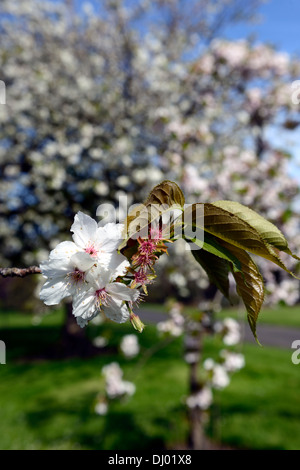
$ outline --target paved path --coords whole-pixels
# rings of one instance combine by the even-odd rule
[[[272,346],[291,349],[291,345],[294,340],[300,340],[300,328],[286,327],[273,325],[259,324],[257,328],[257,335],[260,342],[263,346]],[[150,323],[155,323],[166,320],[169,317],[162,311],[151,311],[151,308],[144,308],[140,310],[139,315],[141,319],[145,324]],[[245,342],[256,344],[251,331],[247,323],[245,323],[243,334]]]

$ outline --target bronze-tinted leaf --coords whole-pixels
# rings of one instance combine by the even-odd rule
[[[190,244],[190,247],[193,252],[198,252],[205,251],[217,257],[225,260],[231,262],[232,266],[235,271],[241,271],[241,265],[239,261],[233,253],[218,242],[221,241],[209,233],[204,232],[203,237],[204,235],[204,240],[199,240],[195,238],[191,239],[185,238]],[[193,247],[193,245],[196,245],[202,249],[197,249],[197,247]]]
[[[226,298],[229,298],[229,281],[228,276],[230,265],[228,261],[202,249],[203,250],[193,250],[192,253],[196,260],[206,272],[208,277],[213,284],[221,291]]]
[[[199,223],[204,230],[225,241],[237,247],[267,259],[271,261],[289,273],[296,277],[284,264],[278,254],[278,250],[263,239],[259,232],[245,220],[234,214],[222,208],[210,203],[202,205],[204,206],[204,220],[196,221],[195,224]],[[189,211],[195,210],[196,204],[192,204],[184,213],[184,215]],[[190,214],[188,214],[188,219],[191,219]]]
[[[159,220],[159,218],[168,212],[178,210],[182,211],[184,204],[184,197],[182,192],[176,183],[169,181],[164,181],[153,188],[148,197],[144,203],[136,206],[128,215],[125,221],[124,232],[124,241],[119,247],[120,250],[124,248],[129,238],[136,238],[139,234],[143,234],[146,238],[148,235],[148,228],[149,224]]]
[[[255,338],[257,341],[256,329],[256,325],[259,313],[264,300],[264,282],[257,266],[250,256],[246,251],[222,241],[222,244],[238,258],[241,264],[241,271],[239,272],[232,271],[232,273],[236,282],[236,289],[238,294],[242,299],[245,305],[247,312],[247,316],[250,327]]]

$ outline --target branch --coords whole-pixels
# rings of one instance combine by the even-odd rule
[[[35,266],[31,266],[27,268],[0,268],[0,276],[5,277],[11,276],[12,277],[16,277],[14,276],[20,277],[24,277],[30,274],[39,274],[41,273],[41,269],[39,267]]]

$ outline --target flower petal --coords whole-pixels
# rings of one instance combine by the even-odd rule
[[[137,300],[140,294],[138,290],[136,289],[132,289],[128,287],[121,283],[115,282],[106,286],[106,290],[108,294],[110,294],[114,299],[115,300],[120,300],[129,301],[133,302]]]
[[[89,216],[81,212],[77,212],[79,213],[75,215],[74,222],[71,227],[71,232],[73,232],[73,239],[76,244],[83,249],[84,249],[88,246],[93,244],[95,240],[98,227],[97,222]]]
[[[97,306],[95,300],[95,292],[92,288],[87,291],[81,291],[73,297],[73,315],[76,317],[81,317],[86,320],[93,318],[98,311]]]
[[[51,259],[40,264],[40,266],[42,273],[44,277],[52,278],[56,278],[60,277],[61,278],[65,276],[72,270],[72,266],[69,261],[70,260],[66,259],[59,258],[57,259]]]
[[[50,252],[49,258],[51,259],[64,258],[70,259],[71,256],[79,251],[79,249],[77,245],[73,242],[69,241],[65,241],[60,243]]]
[[[40,299],[47,305],[56,305],[60,303],[63,298],[70,296],[71,293],[69,285],[66,280],[58,279],[53,278],[46,281],[42,287],[40,293]]]
[[[123,237],[122,234],[124,226],[123,224],[109,223],[102,227],[98,227],[96,241],[95,245],[98,250],[109,252],[116,251]]]
[[[82,252],[78,252],[71,256],[70,262],[73,266],[84,272],[91,268],[95,263],[95,258],[91,257],[88,253]]]
[[[130,313],[127,306],[121,301],[110,298],[109,303],[108,305],[104,306],[103,307],[103,311],[107,318],[111,319],[113,321],[118,323],[122,323],[126,322],[129,318],[130,317]]]
[[[108,267],[102,266],[103,265],[97,263],[93,266],[89,270],[86,274],[85,279],[88,283],[94,286],[95,290],[101,289],[104,288],[109,281],[111,275],[111,271],[106,268]]]
[[[86,280],[93,285],[98,289],[103,288],[119,276],[123,276],[126,272],[130,264],[125,256],[117,253],[111,253],[106,259],[106,263],[102,264],[98,262],[89,270],[86,276]]]
[[[111,257],[108,263],[107,268],[111,271],[111,275],[109,279],[109,281],[113,281],[114,280],[119,276],[123,276],[126,272],[128,267],[130,267],[130,263],[124,255],[116,253],[112,253]]]

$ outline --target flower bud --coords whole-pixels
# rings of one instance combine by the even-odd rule
[[[130,319],[132,325],[135,329],[141,333],[143,330],[145,326],[141,320],[140,320],[139,316],[131,312]]]

